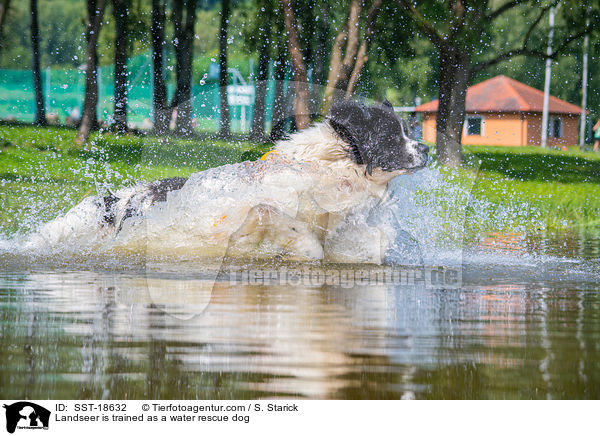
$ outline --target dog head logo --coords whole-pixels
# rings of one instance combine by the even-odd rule
[[[22,429],[48,429],[50,416],[51,412],[43,407],[31,402],[21,401],[23,402],[17,402],[10,405],[4,405],[6,416],[6,428],[9,433],[14,433],[17,428]]]

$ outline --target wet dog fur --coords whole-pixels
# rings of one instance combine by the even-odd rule
[[[394,113],[390,104],[386,103],[369,106],[351,101],[343,101],[333,106],[328,117],[324,121],[276,143],[274,149],[279,158],[312,163],[336,171],[347,171],[354,176],[350,183],[363,185],[377,195],[381,195],[391,179],[399,175],[413,172],[424,167],[428,159],[428,147],[410,138],[405,122]],[[250,210],[244,224],[231,235],[230,243],[231,251],[239,256],[247,256],[258,245],[269,246],[268,253],[276,255],[283,251],[292,252],[292,258],[303,260],[324,259],[324,234],[331,217],[309,212],[292,218],[269,206],[259,205]],[[133,217],[142,217],[154,204],[166,201],[169,192],[180,190],[186,183],[186,178],[177,177],[156,181],[124,189],[100,198],[99,205],[103,212],[103,225],[120,232],[125,221]],[[376,258],[369,261],[380,263]]]

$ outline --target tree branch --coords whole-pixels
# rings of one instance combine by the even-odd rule
[[[528,1],[529,0],[511,0],[501,6],[496,10],[492,12],[488,15],[483,18],[491,21],[495,19],[499,16],[511,9],[519,5]]]
[[[367,41],[369,45],[374,33],[375,23],[382,4],[383,0],[374,0],[368,12],[366,20],[365,34],[363,39]]]
[[[352,0],[346,21],[342,29],[337,36],[332,47],[327,84],[325,91],[322,110],[324,114],[326,114],[333,100],[336,87],[340,84],[341,88],[346,88],[354,64],[357,58],[360,16],[362,9],[362,5],[360,0]],[[344,44],[346,48],[345,55],[343,52]]]
[[[354,67],[347,86],[346,93],[347,100],[351,95],[358,80],[363,67],[368,59],[367,55],[372,39],[374,32],[375,23],[383,0],[374,0],[368,12],[366,22],[366,26],[363,40],[359,49]]]
[[[332,101],[335,90],[339,77],[339,73],[342,62],[342,48],[344,40],[346,36],[345,30],[342,30],[337,36],[332,47],[330,61],[329,69],[326,87],[324,92],[322,114],[326,114]]]
[[[533,31],[537,26],[546,13],[547,12],[558,3],[558,0],[553,1],[553,2],[546,6],[541,9],[539,15],[538,13],[538,17],[534,20],[526,33],[523,41],[524,41],[522,46],[527,47],[530,38]]]
[[[450,8],[453,16],[455,17],[450,26],[449,37],[450,40],[454,40],[458,34],[464,26],[465,22],[465,15],[466,9],[463,0],[456,0]]]
[[[352,0],[351,2],[347,25],[347,37],[346,52],[342,64],[344,70],[341,74],[345,74],[344,81],[346,78],[350,69],[354,62],[358,48],[359,32],[359,22],[362,9],[362,5],[360,0]]]
[[[548,58],[554,59],[565,51],[572,42],[578,39],[595,30],[595,26],[589,25],[581,31],[577,33],[572,35],[564,40],[562,44],[555,50],[553,52]]]
[[[309,97],[308,92],[308,88],[307,71],[301,48],[299,35],[297,29],[298,27],[294,12],[292,8],[290,0],[281,0],[282,10],[283,10],[285,26],[288,36],[287,40],[288,49],[292,63],[292,70],[295,88],[294,109],[296,127],[301,130],[309,126],[310,122],[310,114],[308,104]]]
[[[517,56],[524,55],[532,56],[537,57],[544,59],[548,56],[544,53],[536,50],[531,50],[521,47],[521,48],[510,50],[502,53],[496,57],[487,61],[479,63],[471,67],[469,70],[470,77],[482,70],[506,60]]]
[[[400,7],[406,12],[410,14],[412,18],[421,30],[426,33],[429,38],[434,45],[440,46],[445,43],[445,38],[437,31],[433,25],[426,20],[423,16],[409,0],[398,0]]]
[[[510,50],[500,54],[496,57],[487,61],[479,63],[470,68],[469,73],[471,76],[484,69],[514,57],[522,55],[537,57],[541,59],[548,59],[546,58],[554,59],[565,51],[572,42],[580,38],[594,30],[593,25],[589,25],[581,31],[570,36],[563,41],[562,44],[549,55],[541,51],[528,49],[524,44],[521,48]]]

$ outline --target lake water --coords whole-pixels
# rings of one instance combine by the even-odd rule
[[[190,271],[202,272],[200,267],[135,264],[63,262],[58,258],[33,261],[4,253],[0,275],[0,397],[18,399],[235,399],[283,397],[353,399],[450,398],[470,399],[507,398],[600,398],[600,240],[595,234],[525,236],[492,234],[480,239],[479,249],[464,254],[457,279],[450,284],[416,280],[410,283],[313,283],[301,280],[250,282],[241,275],[222,277],[212,286],[211,278]]]

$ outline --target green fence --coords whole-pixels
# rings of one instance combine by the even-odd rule
[[[48,68],[42,71],[42,81],[44,89],[46,113],[56,113],[63,123],[74,108],[82,108],[85,85],[85,72],[80,69],[54,69]],[[0,69],[0,119],[13,119],[19,121],[30,122],[34,121],[35,106],[32,74],[31,70],[12,70]],[[142,126],[145,120],[152,120],[152,67],[149,53],[131,58],[128,63],[129,81],[128,110],[128,121],[138,126]],[[213,81],[205,81],[195,76],[192,92],[193,112],[201,129],[208,130],[217,130],[219,123],[219,99],[218,84]],[[98,117],[106,122],[110,123],[114,107],[114,67],[108,66],[98,68],[99,82],[99,94]],[[253,108],[253,104],[230,106],[231,125],[234,131],[249,131]],[[266,109],[267,125],[270,122],[275,83],[272,79],[267,84]],[[172,72],[166,74],[168,95],[172,97],[175,86]]]

